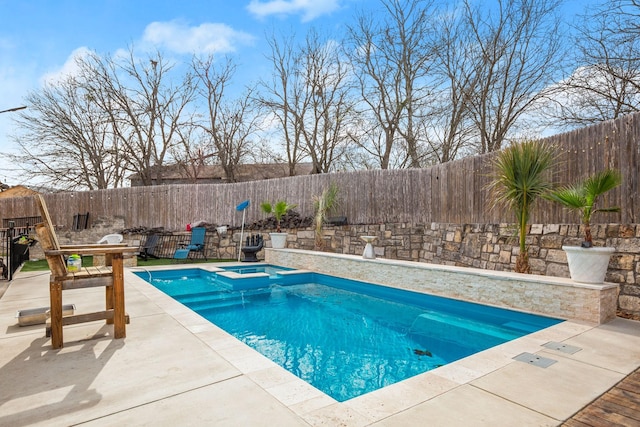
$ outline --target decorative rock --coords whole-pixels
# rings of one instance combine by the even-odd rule
[[[538,234],[542,234],[543,232],[543,224],[532,224],[530,228],[530,230],[529,234],[534,234],[532,235]]]
[[[623,310],[638,313],[640,313],[640,297],[627,295],[623,295],[618,298],[620,308]]]
[[[559,233],[560,227],[560,225],[556,224],[548,224],[544,226],[543,230],[543,234]]]

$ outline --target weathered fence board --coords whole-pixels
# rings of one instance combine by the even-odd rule
[[[313,215],[313,198],[332,182],[339,186],[340,208],[335,214],[347,216],[349,223],[369,224],[385,222],[432,223],[490,223],[513,222],[512,214],[503,209],[491,208],[487,186],[490,181],[492,153],[419,169],[395,170],[374,170],[294,177],[232,184],[173,185],[64,193],[47,194],[46,198],[54,223],[70,228],[75,214],[90,212],[90,223],[102,217],[123,217],[126,227],[164,227],[169,230],[182,230],[187,223],[202,220],[212,223],[239,226],[243,215],[234,208],[248,198],[252,203],[246,212],[247,223],[264,218],[259,206],[262,201],[286,200],[299,206],[295,209],[303,216]],[[545,139],[557,149],[560,163],[554,174],[557,183],[569,183],[608,167],[618,168],[623,176],[623,185],[606,196],[606,203],[621,206],[621,213],[598,216],[597,222],[636,223],[640,217],[638,201],[640,166],[640,114],[636,114]],[[533,223],[575,223],[579,219],[556,204],[541,200],[531,217]],[[34,216],[38,213],[31,197],[0,199],[0,219]]]

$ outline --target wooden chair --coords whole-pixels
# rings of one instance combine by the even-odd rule
[[[128,247],[123,244],[97,244],[60,246],[44,198],[39,194],[34,197],[44,222],[36,224],[36,232],[51,271],[50,282],[50,318],[47,325],[47,336],[51,335],[53,348],[63,348],[63,335],[62,326],[98,320],[105,320],[114,327],[114,338],[124,338],[126,334],[126,325],[128,321],[125,311],[123,259],[124,253],[134,253],[138,249],[134,247]],[[85,288],[105,286],[105,310],[96,312],[63,316],[62,303],[62,290]],[[72,254],[91,255],[104,255],[111,266],[93,267],[84,267],[78,271],[68,271],[64,257]]]

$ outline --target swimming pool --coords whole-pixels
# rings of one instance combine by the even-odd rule
[[[136,273],[164,292],[291,372],[337,400],[344,401],[430,370],[491,347],[555,324],[560,320],[343,279],[317,273],[288,271],[283,274],[265,269],[263,274],[247,274],[261,280],[235,280],[224,272],[212,272],[194,269]]]

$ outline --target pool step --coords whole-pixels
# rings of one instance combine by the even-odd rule
[[[251,302],[251,300],[261,296],[267,297],[270,295],[270,291],[262,289],[257,290],[248,290],[241,293],[237,292],[230,293],[228,292],[215,292],[195,295],[177,300],[195,311],[200,312],[204,310],[208,310],[247,304]]]
[[[215,291],[208,291],[204,292],[192,293],[180,295],[175,295],[174,298],[186,305],[193,302],[212,300],[222,298],[226,295],[232,295],[226,291],[217,290]]]
[[[410,328],[408,334],[423,335],[446,340],[463,341],[468,341],[474,337],[479,339],[488,338],[493,341],[497,340],[505,342],[521,336],[518,333],[500,328],[499,326],[491,325],[442,313],[424,313],[417,316]]]
[[[199,314],[203,315],[208,312],[216,311],[222,308],[233,307],[241,305],[243,306],[251,303],[251,300],[244,300],[240,298],[230,298],[226,299],[222,299],[214,301],[209,301],[197,303],[184,304]]]
[[[212,308],[226,307],[229,306],[238,305],[248,302],[240,296],[233,296],[231,297],[222,297],[218,298],[199,301],[180,301],[184,304],[196,311],[204,310]]]

